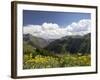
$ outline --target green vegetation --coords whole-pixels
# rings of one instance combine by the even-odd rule
[[[23,68],[26,69],[42,68],[51,68],[62,67],[66,67],[81,66],[90,66],[91,64],[91,59],[89,54],[82,55],[80,54],[75,55],[77,54],[68,54],[70,53],[62,54],[58,54],[52,55],[54,54],[48,53],[48,52],[44,50],[45,51],[41,50],[37,50],[35,49],[33,53],[31,51],[30,55],[26,54],[24,56],[24,60],[23,64],[24,64]],[[49,55],[44,55],[47,54]]]
[[[89,34],[82,36],[67,36],[63,38],[56,40],[47,41],[43,39],[35,37],[29,34],[25,35],[24,36],[23,41],[24,39],[23,48],[23,69],[28,69],[45,68],[52,68],[63,67],[67,67],[84,66],[90,66],[91,64],[91,55],[90,51],[91,51],[90,49],[91,45],[90,34]]]

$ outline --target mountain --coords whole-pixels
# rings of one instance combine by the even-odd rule
[[[90,46],[91,48],[90,42],[91,44],[91,37],[90,39],[91,35],[90,33],[88,34],[87,34],[83,36],[77,36],[79,35],[73,36],[66,36],[60,39],[58,39],[52,42],[47,46],[46,45],[45,49],[54,53],[64,53],[68,52],[73,53],[90,53]]]
[[[83,36],[76,35],[72,36],[66,36],[59,39],[54,40],[56,39],[47,39],[49,40],[45,39],[36,37],[30,34],[23,34],[23,39],[24,43],[23,41],[24,46],[26,46],[25,49],[28,45],[28,48],[31,48],[31,50],[35,48],[42,49],[43,49],[52,53],[58,53],[58,54],[70,52],[68,53],[84,53],[82,54],[86,53],[90,53],[91,49],[90,51],[91,47],[90,49],[91,45],[91,34],[89,33]]]
[[[28,43],[26,44],[33,46],[31,47],[39,48],[43,48],[47,46],[51,41],[43,39],[44,38],[40,38],[30,35],[32,34],[23,34],[23,39],[24,43]]]
[[[79,52],[82,53],[91,53],[91,34],[90,33],[84,36],[83,37],[83,41],[80,46]]]

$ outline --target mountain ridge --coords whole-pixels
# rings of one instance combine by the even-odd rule
[[[91,33],[89,33],[83,36],[76,35],[74,36],[66,36],[59,39],[53,40],[54,39],[50,40],[48,38],[48,40],[41,38],[36,37],[30,34],[23,34],[23,41],[29,45],[31,45],[33,47],[41,49],[47,50],[53,53],[63,53],[67,52],[74,53],[90,53],[90,48],[91,44],[90,46],[91,39],[90,41]]]
[[[91,34],[89,33],[83,36],[77,36],[79,37],[75,36],[67,36],[60,39],[58,39],[54,41],[44,48],[47,49],[49,51],[51,51],[55,53],[62,53],[63,51],[63,53],[67,52],[74,53],[90,53],[90,42],[91,42],[90,38]]]

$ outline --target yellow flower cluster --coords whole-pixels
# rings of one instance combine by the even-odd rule
[[[25,54],[24,59],[24,64],[23,68],[26,69],[42,68],[50,68],[61,67],[65,67],[80,66],[90,66],[91,64],[91,59],[90,55],[82,55],[84,56],[80,55],[81,56],[77,55],[65,55],[57,57],[51,56],[47,56],[37,55],[33,58],[29,56],[26,56]]]

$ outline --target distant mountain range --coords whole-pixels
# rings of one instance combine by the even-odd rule
[[[45,49],[53,53],[65,53],[66,52],[75,53],[79,52],[80,53],[90,53],[91,41],[91,34],[89,33],[83,36],[75,35],[77,36],[66,36],[59,39],[54,40],[56,39],[51,39],[45,40],[47,39],[40,38],[33,36],[30,34],[23,34],[23,41],[29,45],[33,46],[32,47]]]

